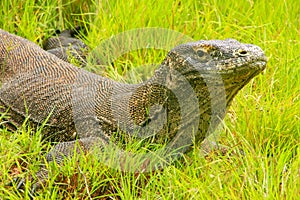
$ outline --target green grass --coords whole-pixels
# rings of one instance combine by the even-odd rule
[[[299,149],[300,119],[300,4],[296,1],[239,1],[209,0],[197,1],[192,0],[182,1],[151,0],[133,1],[104,1],[81,0],[65,1],[3,0],[0,4],[0,28],[26,38],[39,44],[57,29],[63,29],[78,25],[87,26],[88,32],[85,41],[92,48],[97,46],[99,42],[124,31],[144,27],[160,27],[178,31],[195,39],[217,39],[234,38],[240,41],[259,45],[265,52],[269,59],[266,71],[257,77],[238,94],[224,122],[225,126],[221,131],[221,143],[230,146],[234,150],[243,149],[245,155],[222,155],[212,154],[205,158],[200,155],[199,147],[182,159],[163,169],[150,174],[127,174],[105,167],[92,156],[84,156],[79,160],[71,159],[63,167],[49,166],[51,173],[48,186],[38,191],[37,199],[103,199],[108,196],[117,199],[268,199],[300,199],[300,154]],[[13,187],[4,185],[16,175],[25,177],[36,172],[46,150],[50,148],[49,144],[42,143],[40,133],[33,133],[25,124],[17,133],[12,133],[4,129],[0,129],[0,199],[14,199],[27,198]],[[119,59],[114,66],[96,68],[91,70],[119,81],[134,83],[148,78],[153,72],[153,67],[144,69],[143,65],[150,63],[160,63],[166,52],[153,50],[131,52]],[[0,117],[0,123],[6,120]]]

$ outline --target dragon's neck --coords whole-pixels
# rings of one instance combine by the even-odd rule
[[[126,112],[127,117],[123,118],[122,122],[126,121],[125,125],[128,132],[132,132],[136,128],[140,129],[137,131],[140,137],[146,137],[153,134],[156,134],[155,138],[162,139],[172,138],[181,131],[188,131],[196,134],[198,130],[199,121],[203,116],[205,112],[205,123],[209,125],[210,116],[209,101],[205,84],[199,74],[187,71],[183,73],[182,69],[187,66],[173,66],[171,60],[166,59],[151,78],[143,83],[136,85],[126,85],[128,92],[117,101],[128,106]],[[119,116],[124,116],[125,112],[118,110]],[[180,72],[176,67],[182,68]],[[202,130],[207,130],[202,125]]]

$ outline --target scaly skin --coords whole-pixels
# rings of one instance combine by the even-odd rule
[[[45,41],[43,45],[43,49],[55,55],[59,58],[67,62],[74,61],[81,65],[85,65],[86,63],[86,56],[88,52],[88,46],[79,39],[78,37],[81,27],[77,27],[69,30],[65,30],[61,32],[57,29],[55,36],[49,38]]]
[[[243,44],[233,39],[221,40],[205,40],[179,45],[170,51],[152,78],[140,84],[124,84],[91,73],[77,68],[70,64],[45,51],[33,43],[27,40],[0,30],[0,81],[2,85],[0,89],[0,113],[9,109],[10,123],[18,127],[22,124],[25,117],[29,116],[30,122],[38,127],[50,114],[44,132],[45,137],[59,142],[46,157],[47,161],[61,163],[65,156],[69,157],[73,155],[73,150],[77,140],[80,147],[85,151],[93,149],[105,149],[110,142],[113,133],[118,131],[119,134],[133,136],[137,138],[151,138],[154,143],[162,144],[168,141],[169,149],[175,149],[186,146],[178,153],[182,153],[188,150],[194,139],[197,143],[203,141],[216,127],[224,117],[233,98],[250,80],[264,70],[267,60],[262,50],[257,46],[249,44]],[[34,184],[33,188],[39,188],[47,178],[47,172],[41,169],[38,174],[40,181]]]

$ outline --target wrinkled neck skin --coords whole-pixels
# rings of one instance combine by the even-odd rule
[[[156,142],[162,142],[162,140],[184,137],[184,135],[189,135],[188,137],[200,142],[209,134],[213,131],[224,117],[226,112],[226,107],[230,102],[226,103],[225,90],[224,90],[222,77],[209,74],[200,71],[183,60],[179,61],[178,58],[167,57],[163,62],[152,78],[141,84],[133,85],[124,85],[122,91],[128,90],[121,97],[111,102],[118,102],[115,107],[119,108],[126,104],[127,110],[116,109],[112,106],[115,119],[117,118],[120,127],[130,134],[143,138],[154,136]],[[180,65],[173,66],[172,63],[180,63]],[[177,59],[176,62],[171,59]]]

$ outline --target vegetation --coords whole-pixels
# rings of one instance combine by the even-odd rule
[[[123,173],[105,166],[99,162],[92,156],[83,156],[80,160],[72,159],[61,167],[55,165],[46,167],[52,172],[46,187],[38,191],[37,199],[117,199],[287,199],[298,199],[300,195],[300,151],[299,146],[300,128],[300,4],[296,1],[279,0],[269,1],[240,0],[242,1],[206,0],[199,1],[189,0],[183,1],[157,0],[131,0],[127,1],[119,0],[108,1],[102,0],[75,0],[71,1],[61,0],[57,1],[53,0],[38,1],[30,0],[3,0],[0,4],[0,28],[26,38],[41,45],[43,40],[53,34],[56,29],[64,29],[79,25],[88,29],[84,40],[92,48],[96,47],[100,42],[118,33],[137,28],[152,27],[160,27],[178,31],[195,39],[217,39],[234,38],[243,42],[259,45],[265,52],[269,59],[266,71],[257,77],[239,93],[224,121],[224,126],[220,130],[220,142],[236,152],[242,149],[244,154],[221,154],[213,153],[204,158],[200,153],[200,148],[197,144],[193,151],[171,165],[155,172],[146,174]],[[4,128],[0,129],[0,199],[13,199],[28,198],[29,184],[24,193],[18,192],[15,187],[6,185],[14,176],[26,177],[36,172],[43,159],[44,153],[50,148],[50,144],[41,142],[40,131],[33,134],[29,126],[25,123],[14,134]],[[164,58],[165,52],[153,50],[132,52],[122,57],[112,66],[90,69],[96,72],[119,81],[138,82],[150,76],[154,68],[142,68],[146,63],[159,63]],[[0,126],[5,120],[5,115],[0,115]]]

